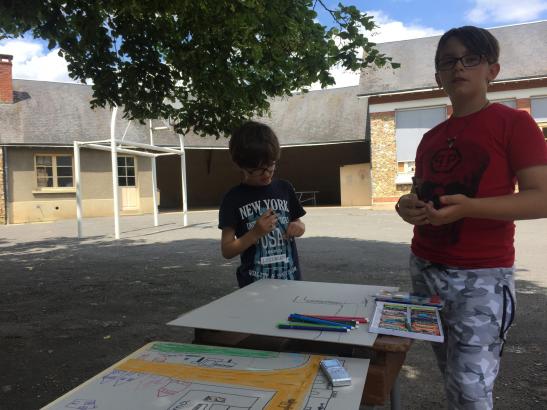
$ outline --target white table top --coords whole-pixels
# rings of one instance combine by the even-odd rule
[[[395,291],[399,288],[349,284],[263,279],[196,309],[182,315],[167,324],[171,325],[204,329],[237,332],[261,335],[365,346],[372,346],[378,335],[368,332],[368,323],[346,333],[304,330],[282,329],[277,328],[277,323],[286,321],[290,313],[366,317],[371,319],[374,308],[374,295],[382,290]]]

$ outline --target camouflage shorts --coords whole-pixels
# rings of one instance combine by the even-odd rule
[[[459,269],[429,262],[410,254],[410,271],[414,292],[428,295],[439,294],[445,304],[441,314],[445,335],[445,343],[432,343],[444,379],[449,409],[493,409],[492,393],[494,382],[498,373],[501,353],[506,334],[514,317],[515,299],[513,268]]]

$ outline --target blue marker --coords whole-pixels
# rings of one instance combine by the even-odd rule
[[[281,329],[285,329],[306,330],[318,331],[343,332],[347,332],[350,330],[346,327],[324,326],[319,325],[315,326],[308,325],[308,326],[293,324],[281,324],[281,323],[276,326]]]
[[[329,321],[321,319],[306,316],[297,314],[291,314],[288,319],[289,321],[296,322],[303,322],[312,323],[320,325],[339,326],[347,329],[351,329],[352,327],[339,322]]]

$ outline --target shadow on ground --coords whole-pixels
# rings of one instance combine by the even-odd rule
[[[141,240],[128,238],[113,242],[94,237],[81,242],[68,238],[16,244],[0,241],[0,410],[36,409],[48,403],[152,340],[187,342],[192,340],[192,330],[164,325],[180,314],[216,299],[236,289],[235,270],[237,260],[225,261],[220,257],[218,240],[194,239],[151,244]],[[497,409],[538,409],[547,407],[546,327],[544,318],[547,301],[547,291],[529,282],[518,281],[518,317],[507,344],[495,393]],[[410,285],[407,275],[408,244],[326,237],[301,238],[298,243],[305,280],[315,281],[397,286],[407,290]],[[428,344],[419,342],[414,344],[403,371],[402,394],[405,409],[438,409],[444,406],[442,383]]]

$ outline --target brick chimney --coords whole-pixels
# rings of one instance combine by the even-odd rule
[[[13,96],[12,73],[12,61],[13,57],[12,55],[0,54],[0,104],[5,103],[13,104]]]

